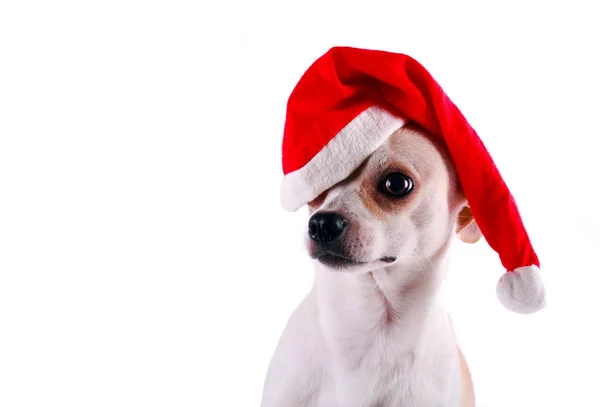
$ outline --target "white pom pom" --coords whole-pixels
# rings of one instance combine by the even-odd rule
[[[541,276],[540,269],[534,265],[532,266],[518,268],[511,272],[506,272],[499,280],[497,286],[497,295],[501,303],[508,309],[514,312],[524,314],[528,314],[536,312],[544,308],[546,304],[545,297],[545,290]]]

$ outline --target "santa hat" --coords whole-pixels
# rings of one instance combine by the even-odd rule
[[[455,167],[461,185],[475,220],[487,242],[497,253],[506,270],[496,286],[500,302],[507,308],[518,313],[532,313],[545,307],[545,290],[540,276],[539,261],[528,236],[513,198],[491,157],[477,134],[462,114],[424,67],[408,55],[346,47],[334,47],[313,63],[301,78],[289,98],[283,140],[283,178],[281,196],[284,209],[295,211],[347,177],[394,132],[409,122],[413,122],[444,140]]]

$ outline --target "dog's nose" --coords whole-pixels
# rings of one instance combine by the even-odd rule
[[[347,224],[347,222],[344,217],[336,213],[325,212],[315,214],[310,218],[308,227],[309,233],[309,237],[313,240],[323,245],[327,244],[340,237]]]

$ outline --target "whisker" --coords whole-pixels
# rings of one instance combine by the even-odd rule
[[[420,270],[423,277],[424,278],[426,278],[426,272],[423,266],[419,260],[415,255],[414,253],[410,255],[413,257],[411,258],[413,258],[419,267]]]

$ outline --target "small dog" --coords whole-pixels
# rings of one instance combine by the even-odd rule
[[[451,321],[439,302],[438,293],[448,267],[448,254],[451,241],[456,233],[462,241],[474,243],[482,236],[468,206],[445,145],[436,137],[413,124],[397,130],[349,177],[326,191],[308,204],[310,217],[306,234],[309,254],[314,260],[316,272],[314,286],[290,318],[271,361],[264,387],[262,407],[315,407],[386,406],[443,407],[474,406],[474,391],[468,367],[455,339]]]

